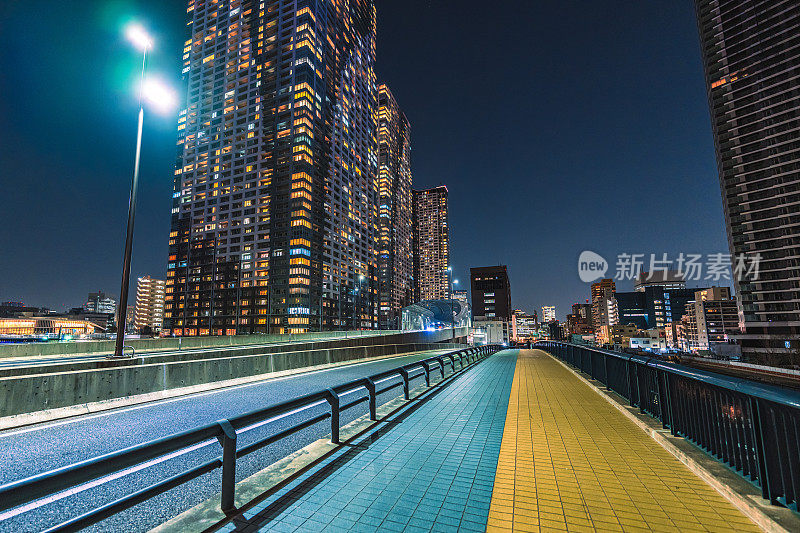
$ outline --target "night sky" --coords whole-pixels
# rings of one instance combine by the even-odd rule
[[[469,267],[503,263],[510,267],[513,307],[531,310],[554,304],[562,320],[571,304],[588,298],[588,286],[577,277],[577,257],[583,249],[598,252],[611,262],[611,275],[618,253],[728,253],[692,1],[646,2],[639,0],[506,1],[502,2],[378,0],[378,79],[388,83],[412,124],[414,185],[418,188],[447,184],[449,190],[453,265],[465,288]],[[6,0],[0,24],[0,213],[0,301],[18,300],[59,310],[82,304],[88,292],[100,289],[118,295],[137,111],[133,87],[140,59],[123,39],[121,28],[128,19],[138,19],[156,35],[157,43],[149,71],[179,86],[184,0],[134,1]],[[165,276],[177,118],[150,113],[146,115],[132,275]]]

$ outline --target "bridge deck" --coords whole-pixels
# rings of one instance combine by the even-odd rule
[[[460,377],[436,395],[389,420],[377,431],[327,460],[321,467],[257,506],[228,527],[228,531],[502,531],[566,530],[571,531],[758,531],[746,517],[557,361],[539,350],[507,351],[496,355]]]

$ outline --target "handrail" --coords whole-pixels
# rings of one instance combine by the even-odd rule
[[[652,357],[619,353],[609,350],[558,341],[541,341],[534,345],[548,351],[556,357],[584,372],[628,400],[631,406],[661,421],[663,428],[696,444],[712,456],[731,467],[761,489],[763,497],[773,503],[799,511],[800,489],[800,391],[689,367]]]
[[[469,367],[463,365],[455,371],[455,358],[471,360],[470,366],[502,349],[498,344],[463,349],[441,356],[436,356],[414,362],[364,378],[357,379],[326,390],[312,393],[200,427],[153,440],[16,481],[0,486],[0,511],[11,509],[113,474],[125,469],[216,438],[222,446],[222,456],[132,494],[125,496],[57,526],[54,531],[76,531],[217,468],[222,468],[221,509],[227,513],[234,509],[235,474],[236,458],[248,454],[324,420],[331,418],[331,441],[338,445],[340,428],[339,413],[368,400],[371,420],[377,420],[377,396],[389,390],[402,386],[404,397],[408,399],[410,381],[424,375],[426,379],[426,386],[430,387],[430,371],[438,367],[443,379],[445,374],[444,356],[451,360],[451,376]],[[279,432],[237,449],[237,433],[254,424],[258,424],[294,411],[300,411],[327,403],[329,410],[297,423]],[[363,388],[367,390],[367,395],[340,406],[341,396]],[[375,385],[392,377],[400,377],[401,381],[381,389]]]

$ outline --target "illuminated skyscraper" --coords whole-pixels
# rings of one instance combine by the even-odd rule
[[[556,310],[554,306],[542,306],[542,319],[544,323],[547,323],[556,320]]]
[[[377,321],[374,307],[377,279],[377,88],[375,76],[375,10],[373,0],[226,0],[212,1],[189,0],[182,69],[186,92],[186,108],[180,111],[165,303],[166,330],[177,335],[194,335],[302,331],[375,326]]]
[[[400,329],[400,310],[413,302],[412,198],[412,177],[410,163],[411,139],[410,124],[387,86],[383,83],[379,88],[379,167],[378,172],[379,194],[378,292],[379,296],[379,324],[382,329]]]
[[[800,79],[800,53],[800,0],[696,0],[697,17],[730,251],[734,257],[761,255],[757,278],[750,267],[753,261],[743,261],[745,275],[742,280],[735,276],[736,295],[746,331],[742,338],[743,354],[755,357],[800,349],[800,197]]]
[[[450,298],[448,273],[449,259],[449,239],[447,189],[444,185],[435,188],[413,192],[413,228],[415,301]]]

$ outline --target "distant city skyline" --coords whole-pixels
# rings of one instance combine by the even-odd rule
[[[513,307],[531,311],[553,303],[562,321],[573,303],[585,301],[590,288],[577,277],[577,256],[589,248],[608,258],[628,251],[728,253],[693,5],[687,1],[665,5],[635,4],[611,13],[600,5],[526,4],[514,13],[485,13],[481,31],[495,38],[475,40],[470,15],[479,4],[468,1],[458,10],[432,3],[411,11],[399,0],[384,0],[378,7],[378,78],[389,84],[414,128],[414,187],[449,186],[451,207],[451,261],[456,279],[467,280],[470,266],[506,263],[515,288]],[[4,175],[21,177],[7,192],[0,227],[0,248],[9,252],[0,263],[0,300],[21,300],[31,305],[63,309],[80,305],[87,292],[101,288],[114,295],[118,288],[136,111],[132,84],[138,61],[120,35],[121,23],[133,16],[148,24],[158,41],[150,60],[151,70],[178,82],[183,35],[180,29],[186,11],[183,4],[142,0],[129,2],[130,12],[110,5],[99,11],[84,3],[11,2],[0,41],[6,51],[0,62],[5,73],[0,88],[5,97],[0,122],[10,149],[0,153]],[[175,148],[175,118],[151,115],[144,136],[141,190],[131,276],[164,277]],[[520,84],[530,88],[530,96],[511,114],[484,102],[502,102],[506,92],[489,80],[524,63]],[[65,57],[82,57],[80,62],[54,58],[47,43],[56,39]],[[652,195],[657,195],[666,217],[652,210]],[[36,28],[25,23],[32,9],[38,11]],[[570,20],[574,27],[567,33],[554,20]],[[586,47],[599,51],[587,62]],[[520,35],[535,35],[523,47]],[[626,205],[625,218],[619,217],[618,205]],[[420,91],[421,78],[433,84]],[[485,74],[476,79],[476,65]]]

